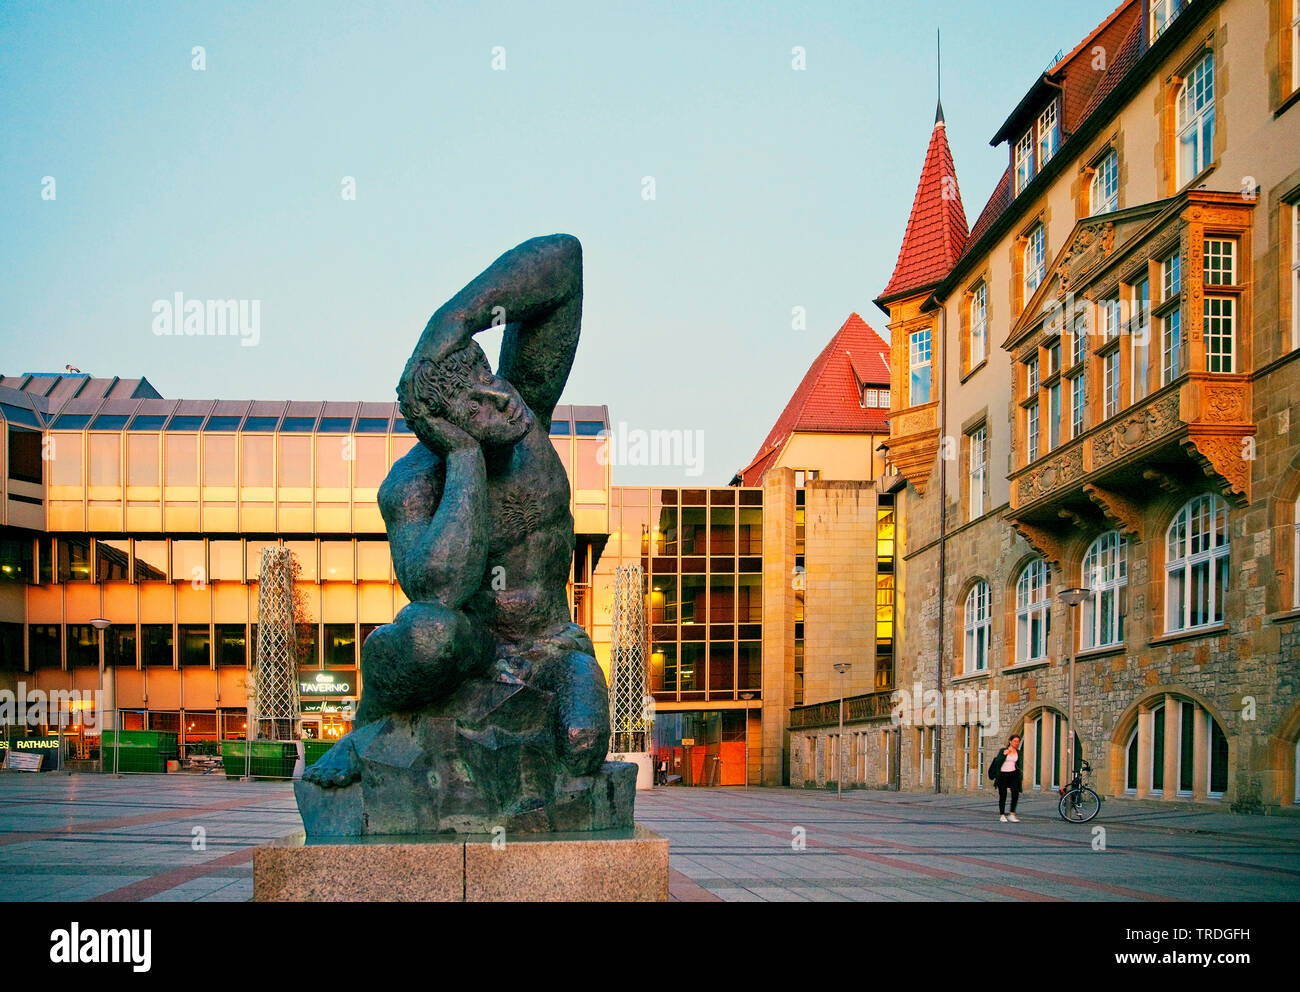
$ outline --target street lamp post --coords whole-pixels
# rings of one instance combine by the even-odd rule
[[[741,696],[745,703],[745,755],[744,786],[746,790],[748,787],[749,745],[749,714],[750,710],[749,703],[754,697],[754,693],[742,693]]]
[[[105,670],[105,632],[112,623],[108,620],[101,617],[90,620],[91,626],[97,631],[99,656],[98,661],[98,677],[99,703],[107,702],[104,680]],[[99,770],[102,775],[104,769],[104,716],[110,708],[116,713],[115,697],[111,706],[101,706],[97,715],[100,733]],[[119,744],[114,723],[114,742],[115,768]]]
[[[837,799],[842,798],[842,775],[844,704],[844,676],[851,667],[851,663],[842,662],[834,664],[834,668],[840,676],[839,727],[837,739],[836,767],[837,789]]]
[[[1066,604],[1070,616],[1069,635],[1069,676],[1067,726],[1069,735],[1067,743],[1067,773],[1072,781],[1075,770],[1075,744],[1076,734],[1074,724],[1075,650],[1075,608],[1092,597],[1092,593],[1089,589],[1078,587],[1063,589],[1059,594],[1061,600]]]

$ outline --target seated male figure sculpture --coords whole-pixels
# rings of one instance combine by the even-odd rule
[[[355,738],[364,728],[390,715],[416,712],[444,700],[469,678],[531,686],[555,697],[555,753],[569,776],[593,775],[605,759],[610,728],[608,689],[587,634],[570,620],[566,589],[574,542],[567,475],[549,439],[550,420],[571,368],[579,336],[582,291],[581,248],[575,237],[556,235],[526,241],[500,258],[431,316],[397,386],[401,411],[420,442],[393,466],[378,494],[398,582],[410,601],[392,623],[375,630],[362,647],[363,693],[352,731],[304,774],[304,780],[327,789],[346,787],[362,775]],[[473,334],[505,323],[498,373],[494,374]]]

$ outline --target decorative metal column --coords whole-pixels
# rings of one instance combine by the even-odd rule
[[[259,615],[255,669],[255,713],[257,739],[293,740],[299,716],[299,695],[295,628],[292,551],[282,546],[269,546],[262,549],[259,578]]]
[[[626,564],[616,568],[612,617],[610,691],[611,721],[610,751],[618,753],[648,752],[650,748],[653,712],[648,691],[644,573],[640,564]]]

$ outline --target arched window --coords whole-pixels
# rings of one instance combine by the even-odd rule
[[[1229,551],[1228,508],[1224,500],[1212,493],[1206,493],[1191,500],[1181,508],[1168,528],[1166,539],[1166,632],[1174,632],[1218,624],[1224,620],[1224,596],[1228,586]]]
[[[1122,594],[1127,582],[1127,540],[1117,531],[1108,531],[1092,542],[1084,556],[1081,571],[1081,584],[1091,590],[1093,596],[1081,604],[1081,645],[1084,650],[1123,643],[1124,624]]]
[[[1193,797],[1197,791],[1197,766],[1204,769],[1204,797],[1214,799],[1222,798],[1228,786],[1228,742],[1223,729],[1208,711],[1191,700],[1175,697],[1164,697],[1173,701],[1171,706],[1162,701],[1151,709],[1149,739],[1143,740],[1140,721],[1134,728],[1127,742],[1125,765],[1125,792],[1133,795],[1138,791],[1141,750],[1145,747],[1150,764],[1149,777],[1145,783],[1149,795],[1165,798]],[[1173,781],[1167,781],[1166,757],[1169,744],[1173,747]],[[1202,724],[1201,734],[1197,733],[1197,724]]]
[[[1046,561],[1041,558],[1031,562],[1023,569],[1017,582],[1016,599],[1016,665],[1043,659],[1047,654],[1047,641],[1050,630],[1050,599],[1048,591],[1049,569]]]
[[[969,673],[987,670],[991,624],[990,597],[990,586],[985,580],[978,580],[968,593],[965,604],[964,645],[964,672]]]

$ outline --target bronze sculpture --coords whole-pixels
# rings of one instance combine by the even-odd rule
[[[605,762],[610,731],[607,686],[586,632],[570,619],[566,587],[575,542],[567,476],[549,440],[550,420],[571,368],[579,336],[582,295],[581,249],[576,237],[555,235],[529,240],[506,253],[438,310],[428,322],[398,382],[401,412],[421,442],[393,466],[380,489],[379,502],[399,583],[410,601],[391,623],[376,630],[362,646],[363,694],[352,729],[294,786],[308,836],[455,832],[585,830],[632,826],[635,766]],[[499,371],[495,375],[473,334],[505,323]]]

